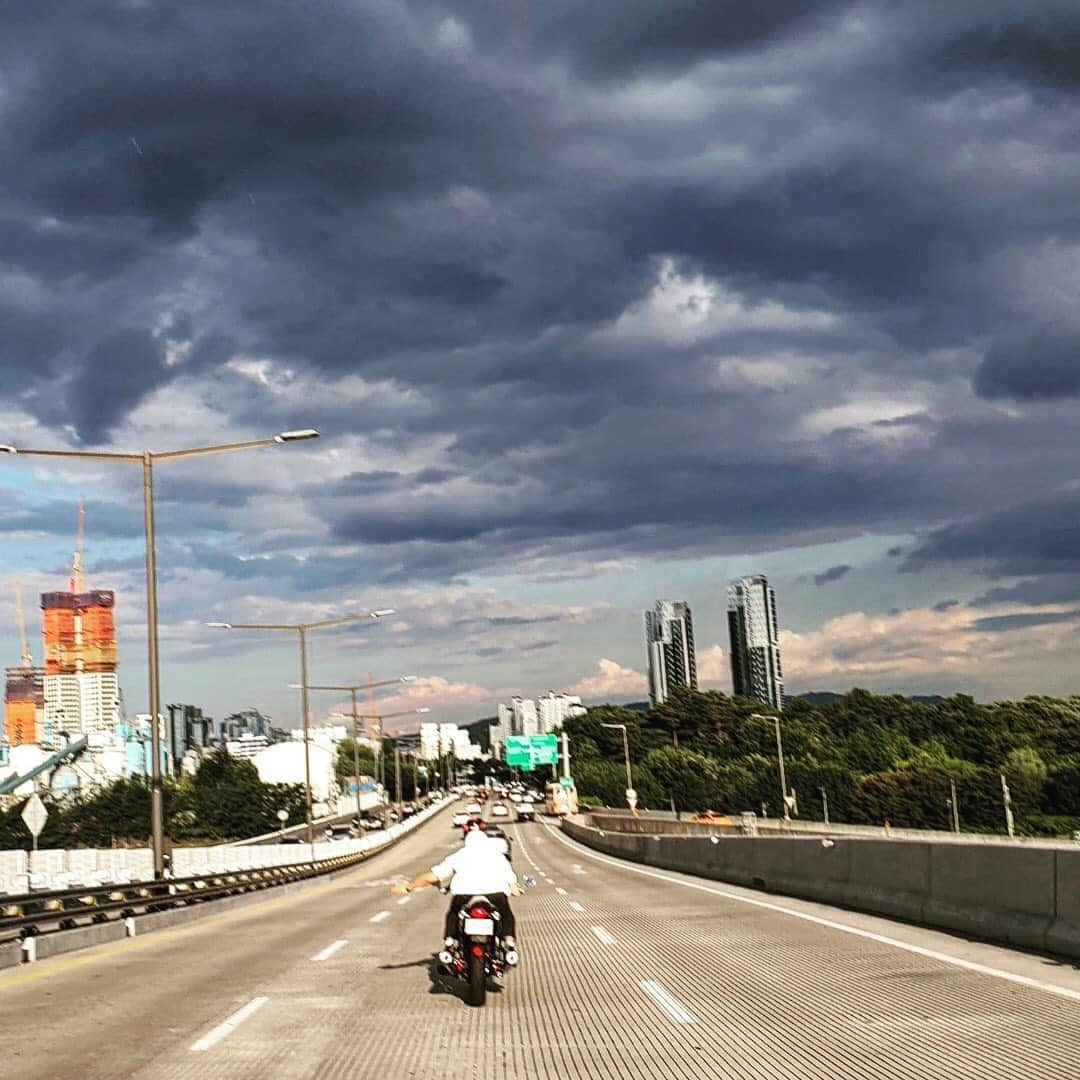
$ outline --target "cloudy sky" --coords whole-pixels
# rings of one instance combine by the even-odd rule
[[[788,689],[964,690],[982,698],[1073,692],[1080,631],[1080,212],[1080,9],[1074,0],[773,0],[324,0],[250,3],[63,0],[0,3],[0,441],[26,447],[170,449],[317,426],[320,442],[160,468],[158,495],[164,699],[198,702],[216,716],[254,703],[286,723],[296,712],[294,643],[204,630],[205,620],[292,620],[393,605],[396,618],[313,641],[313,679],[337,681],[415,673],[428,677],[390,705],[428,704],[449,720],[490,714],[501,694],[575,688],[590,701],[644,697],[641,609],[663,596],[692,603],[704,683],[728,690],[724,583],[737,573],[766,572],[778,591]],[[0,458],[0,648],[15,663],[13,581],[23,581],[38,634],[35,592],[65,584],[79,493],[88,499],[86,560],[92,585],[119,589],[122,677],[129,709],[145,709],[140,478],[136,469]]]

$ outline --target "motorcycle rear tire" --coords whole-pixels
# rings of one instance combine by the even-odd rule
[[[470,951],[468,972],[469,976],[468,987],[468,1003],[472,1006],[484,1006],[486,998],[486,982],[485,957],[473,955]]]

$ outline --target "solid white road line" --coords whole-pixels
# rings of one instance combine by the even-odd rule
[[[642,989],[676,1022],[684,1024],[692,1024],[696,1022],[694,1016],[687,1010],[662,986],[653,980],[647,980],[639,983]]]
[[[567,890],[560,887],[556,887],[556,891],[559,895],[563,895],[563,896],[567,895]]]
[[[580,913],[584,913],[584,909],[582,905],[576,901],[570,901],[569,906],[574,910]]]
[[[617,944],[615,937],[603,927],[595,925],[591,929],[597,938],[604,944],[610,946]]]
[[[384,910],[371,917],[370,922],[377,923],[382,921],[390,916],[391,912],[388,910]]]
[[[241,1023],[261,1008],[270,998],[263,996],[254,999],[205,1035],[190,1047],[191,1052],[202,1052],[210,1049],[229,1034]]]
[[[515,830],[514,835],[520,848],[530,865],[538,874],[542,874],[542,870],[533,859],[527,847],[524,842],[520,828]]]
[[[844,933],[889,946],[963,969],[1046,992],[1074,1001],[1080,1001],[1080,991],[1058,986],[1025,976],[994,968],[900,940],[765,901],[755,899],[643,868],[630,863],[594,853],[578,843],[570,841],[554,829],[545,825],[553,838],[587,857],[623,870],[710,894],[741,903],[782,914]]]
[[[410,895],[405,895],[397,900],[397,905],[404,905],[410,902],[413,896]]]
[[[341,939],[333,943],[322,950],[310,959],[315,962],[320,962],[327,959],[347,944],[347,939]]]

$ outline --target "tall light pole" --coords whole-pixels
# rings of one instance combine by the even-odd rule
[[[789,793],[787,787],[785,766],[779,717],[769,717],[762,714],[751,714],[750,719],[763,720],[767,721],[772,720],[775,726],[775,733],[782,801],[784,821],[790,821],[790,810]]]
[[[164,837],[160,734],[159,730],[160,690],[155,529],[154,524],[153,479],[155,463],[233,452],[313,439],[320,435],[315,429],[301,429],[282,433],[263,439],[163,452],[144,451],[139,453],[23,449],[0,443],[0,453],[21,456],[88,460],[112,464],[138,465],[142,467],[143,488],[147,611],[148,673],[151,725],[151,832],[155,878],[162,878],[164,868]]]
[[[309,685],[308,690],[347,692],[351,694],[353,730],[354,762],[354,770],[356,787],[357,813],[361,813],[360,805],[359,776],[359,754],[358,750],[359,722],[357,700],[357,692],[361,689],[375,690],[375,688],[412,682],[417,678],[413,674],[393,679],[354,685]],[[290,684],[290,689],[301,689],[300,684]]]
[[[636,816],[636,793],[633,788],[630,758],[628,744],[627,726],[623,724],[602,723],[601,727],[621,730],[624,749],[627,789],[626,793],[627,801],[632,813]]]
[[[312,630],[334,627],[368,619],[377,620],[394,613],[394,609],[388,608],[307,623],[285,624],[243,624],[227,622],[208,622],[207,626],[220,629],[256,631],[287,631],[297,633],[300,648],[302,725],[304,748],[307,840],[309,845],[313,844],[312,800],[310,770],[309,712],[307,668],[307,633]]]

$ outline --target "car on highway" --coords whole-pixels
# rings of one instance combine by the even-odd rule
[[[325,832],[327,841],[336,841],[350,838],[356,835],[353,826],[348,824],[334,824],[327,826]]]
[[[470,819],[472,815],[467,810],[455,812],[452,817],[451,822],[452,827],[457,828],[462,828]]]
[[[516,821],[535,821],[535,806],[533,802],[523,800],[516,805]]]
[[[504,803],[498,802],[492,805],[491,811],[492,817],[507,817],[509,812],[507,807]]]
[[[474,801],[466,804],[465,812],[471,815],[482,815],[482,805],[478,802]]]

